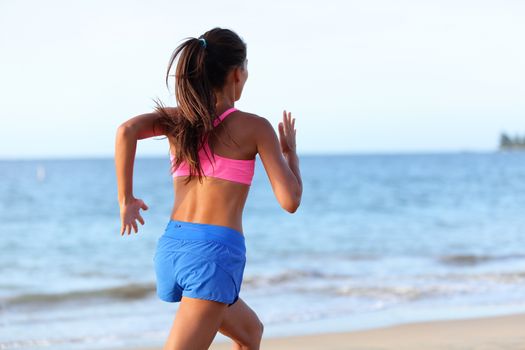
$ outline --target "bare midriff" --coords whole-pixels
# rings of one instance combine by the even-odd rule
[[[244,206],[246,201],[250,186],[226,180],[211,177],[203,178],[202,185],[195,176],[188,184],[185,184],[186,177],[184,176],[174,178],[174,195],[175,193],[174,205],[171,214],[171,219],[175,220],[198,223],[225,226],[229,227],[243,233],[242,224],[242,217]]]

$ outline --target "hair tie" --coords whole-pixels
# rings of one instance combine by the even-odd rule
[[[201,41],[201,46],[205,48],[206,48],[207,44],[206,40],[204,38],[200,38],[199,41]]]

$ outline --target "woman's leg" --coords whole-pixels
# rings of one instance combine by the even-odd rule
[[[263,325],[254,311],[240,298],[231,306],[228,307],[224,314],[219,330],[223,334],[231,338],[234,342],[233,350],[259,350],[263,331]]]
[[[228,307],[226,303],[187,297],[183,296],[180,304],[167,340],[163,350],[207,350],[214,339]]]

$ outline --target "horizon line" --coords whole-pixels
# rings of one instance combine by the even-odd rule
[[[364,156],[401,155],[425,155],[448,154],[481,153],[485,154],[494,153],[516,153],[523,152],[523,150],[501,150],[496,148],[494,149],[480,149],[436,150],[407,150],[385,151],[340,151],[306,152],[298,152],[299,157],[339,156]],[[54,155],[36,156],[0,156],[0,161],[27,160],[66,160],[99,159],[114,159],[114,155]],[[165,158],[167,154],[147,154],[143,155],[136,155],[134,159],[152,159]]]

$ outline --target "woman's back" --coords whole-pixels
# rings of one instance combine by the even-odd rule
[[[201,184],[196,176],[187,182],[185,172],[175,172],[173,180],[175,198],[171,218],[175,220],[228,226],[242,233],[242,214],[249,191],[251,179],[250,166],[253,170],[257,148],[255,133],[257,132],[257,116],[237,110],[234,110],[215,127],[215,133],[208,139],[208,144],[212,151],[216,161],[212,161],[215,173],[227,173],[231,169],[232,165],[241,168],[248,168],[244,173],[236,177],[232,175],[220,177],[211,175],[204,178]],[[203,156],[200,161],[207,162],[207,157]],[[228,167],[220,170],[219,166]],[[170,143],[170,149],[175,148]]]

